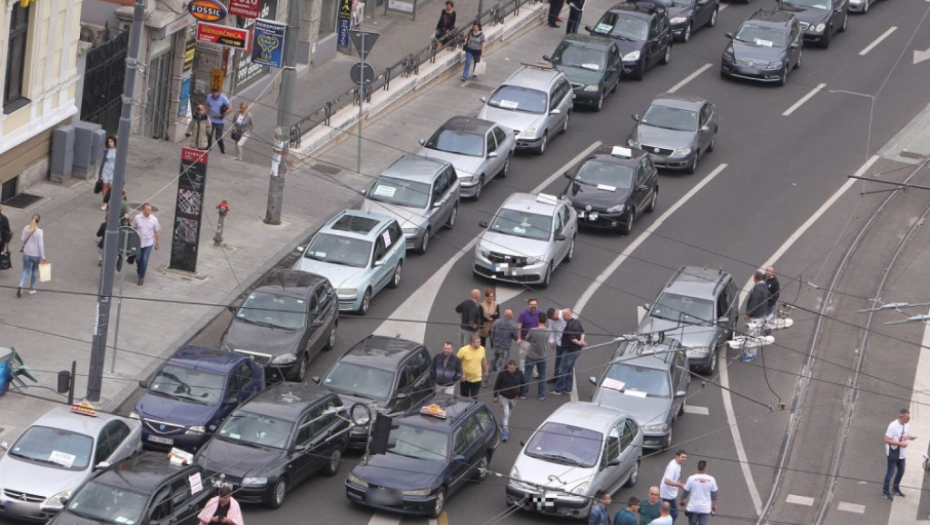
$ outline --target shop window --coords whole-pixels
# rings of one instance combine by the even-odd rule
[[[15,2],[11,13],[9,37],[8,41],[3,106],[4,113],[11,113],[28,104],[29,100],[24,97],[24,76],[26,68],[26,53],[29,19],[29,7],[21,7],[19,2]]]

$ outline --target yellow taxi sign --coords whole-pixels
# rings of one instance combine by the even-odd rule
[[[421,414],[437,417],[443,419],[447,418],[447,412],[438,405],[436,404],[430,404],[432,405],[423,406],[420,411]]]
[[[98,415],[98,411],[91,406],[88,402],[84,401],[79,404],[71,406],[71,412],[83,415],[95,417]]]

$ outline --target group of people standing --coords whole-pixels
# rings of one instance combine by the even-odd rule
[[[751,321],[758,320],[761,327],[762,322],[769,322],[773,320],[780,293],[780,284],[775,274],[774,266],[769,266],[762,270],[755,270],[753,277],[754,284],[747,299],[745,310],[745,318]],[[756,356],[756,347],[747,347],[740,358],[744,362],[752,362]],[[765,329],[765,335],[769,335],[771,329]]]
[[[231,112],[231,102],[221,91],[218,86],[214,86],[204,104],[199,104],[196,109],[191,121],[188,125],[185,136],[191,138],[190,147],[203,150],[210,150],[215,139],[221,153],[225,155],[224,133],[227,115]],[[246,102],[240,102],[239,111],[232,119],[233,128],[230,133],[230,137],[234,142],[236,150],[236,160],[242,161],[242,151],[254,127],[254,120]]]

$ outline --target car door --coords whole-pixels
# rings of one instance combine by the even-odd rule
[[[709,103],[704,103],[699,113],[699,129],[698,131],[699,137],[698,141],[701,155],[707,152],[707,150],[713,137],[713,128],[711,125],[712,105]]]
[[[107,425],[99,431],[96,441],[92,465],[95,467],[99,466],[102,462],[108,462],[115,451],[115,448],[110,438],[110,434]]]
[[[642,456],[642,446],[633,446],[634,441],[639,431],[638,425],[632,419],[624,418],[618,424],[617,428],[620,438],[620,479],[626,479],[631,471]]]
[[[551,257],[555,266],[562,261],[567,250],[567,240],[558,240],[558,237],[562,235],[564,228],[563,216],[560,212],[563,204],[559,203],[553,211],[552,222],[552,231],[550,235],[551,248],[552,252]]]
[[[386,227],[380,231],[378,236],[374,243],[372,258],[372,276],[371,280],[373,291],[373,295],[381,290],[387,283],[393,271],[393,267],[390,263],[387,249],[392,243],[389,232]]]
[[[240,391],[238,396],[240,404],[262,389],[263,385],[263,378],[257,377],[249,359],[241,361],[237,367],[236,374],[238,374]]]
[[[832,26],[832,32],[837,32],[842,27],[843,19],[845,15],[845,4],[846,0],[833,0],[832,5],[833,9],[832,10],[830,22]]]
[[[488,130],[485,135],[484,161],[479,172],[485,174],[485,185],[496,175],[499,170],[498,166],[499,166],[497,151],[498,147],[496,139],[492,131]]]
[[[186,475],[179,476],[171,480],[169,484],[171,507],[171,514],[174,519],[172,523],[194,524],[197,523],[196,516],[201,509],[195,505],[197,500],[194,496],[193,489],[197,487],[198,481],[202,491],[203,483],[209,482],[201,478],[201,473],[197,472]],[[191,477],[195,477],[192,481]]]
[[[412,358],[414,366],[414,373],[416,377],[412,394],[412,406],[419,405],[421,401],[432,394],[435,389],[435,383],[429,372],[429,368],[431,363],[429,354],[425,347],[421,347]]]
[[[495,125],[492,129],[498,144],[498,152],[501,157],[500,170],[506,163],[507,159],[512,153],[514,142],[512,138],[508,137],[507,133],[501,128]]]
[[[397,384],[395,400],[393,407],[393,412],[405,411],[412,406],[420,399],[417,394],[417,372],[416,363],[413,355],[410,355],[400,366],[397,376]]]
[[[387,246],[388,257],[391,263],[391,271],[389,275],[393,277],[393,267],[400,263],[404,257],[406,248],[405,239],[402,230],[396,220],[392,220],[388,225],[387,230],[390,241],[390,245]]]
[[[607,82],[605,82],[605,91],[611,91],[619,82],[622,72],[622,56],[615,42],[612,42],[609,48],[608,57]]]
[[[642,60],[645,60],[645,69],[647,69],[656,63],[662,48],[661,42],[660,25],[660,16],[657,14],[650,19],[649,34],[648,40],[644,47]]]
[[[325,463],[325,459],[328,455],[328,450],[323,442],[321,429],[325,429],[327,425],[322,419],[324,408],[323,403],[318,403],[305,412],[300,418],[296,435],[293,444],[290,448],[288,471],[292,473],[292,481],[293,486],[316,473]]]
[[[321,299],[325,298],[325,283],[319,283],[316,287],[311,290],[307,297],[307,324],[305,344],[307,351],[308,359],[314,358],[322,349],[328,339],[329,331],[328,329],[331,318],[321,307]]]
[[[453,462],[458,464],[451,484],[454,492],[471,478],[482,455],[487,453],[481,445],[482,428],[474,413],[470,415],[466,417],[461,426],[456,432],[456,446],[453,452]]]
[[[429,223],[429,231],[436,232],[441,226],[445,217],[447,206],[444,200],[445,190],[443,176],[441,171],[434,175],[431,183],[430,196],[425,215],[428,219]]]
[[[453,166],[449,165],[444,169],[440,179],[443,183],[444,191],[445,205],[444,205],[442,221],[440,225],[448,224],[451,219],[453,211],[458,205],[460,198],[460,184]]]
[[[788,58],[789,66],[792,67],[798,63],[803,49],[803,33],[800,27],[799,21],[795,19],[792,21],[789,34],[787,54]]]
[[[559,92],[561,99],[559,108],[561,112],[562,121],[563,121],[569,118],[569,113],[573,106],[573,91],[570,82],[562,75],[557,81]]]
[[[685,399],[684,397],[678,397],[677,393],[681,391],[686,391],[686,387],[684,384],[684,378],[687,368],[687,361],[682,359],[683,352],[676,352],[672,360],[672,365],[669,370],[670,378],[670,384],[672,391],[673,401],[672,406],[668,413],[666,422],[670,424],[673,418],[677,416],[680,408]]]
[[[645,209],[651,193],[648,181],[648,157],[644,155],[636,168],[634,186],[632,194],[632,199],[636,215],[641,215]]]
[[[108,423],[104,430],[113,450],[112,454],[107,460],[111,465],[133,454],[138,447],[138,443],[131,440],[130,437],[132,432],[128,426],[123,421],[115,420]]]

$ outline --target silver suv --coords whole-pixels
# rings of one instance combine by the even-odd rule
[[[516,149],[532,149],[541,155],[545,152],[550,136],[556,133],[564,133],[568,129],[574,97],[572,87],[565,74],[553,68],[524,65],[508,78],[490,97],[480,97],[484,105],[479,112],[478,118],[492,121],[513,130],[517,140]]]
[[[513,193],[501,206],[490,223],[484,221],[480,222],[481,227],[486,229],[480,236],[475,249],[474,274],[492,279],[519,283],[538,284],[544,288],[548,286],[552,271],[563,261],[568,262],[572,260],[578,227],[577,218],[568,199],[545,194]]]
[[[654,305],[646,305],[647,313],[639,325],[639,333],[646,334],[664,332],[666,336],[678,339],[686,350],[690,366],[710,375],[715,371],[717,363],[717,352],[733,334],[738,319],[738,289],[731,275],[723,271],[694,266],[683,266],[672,276],[659,294]]]

